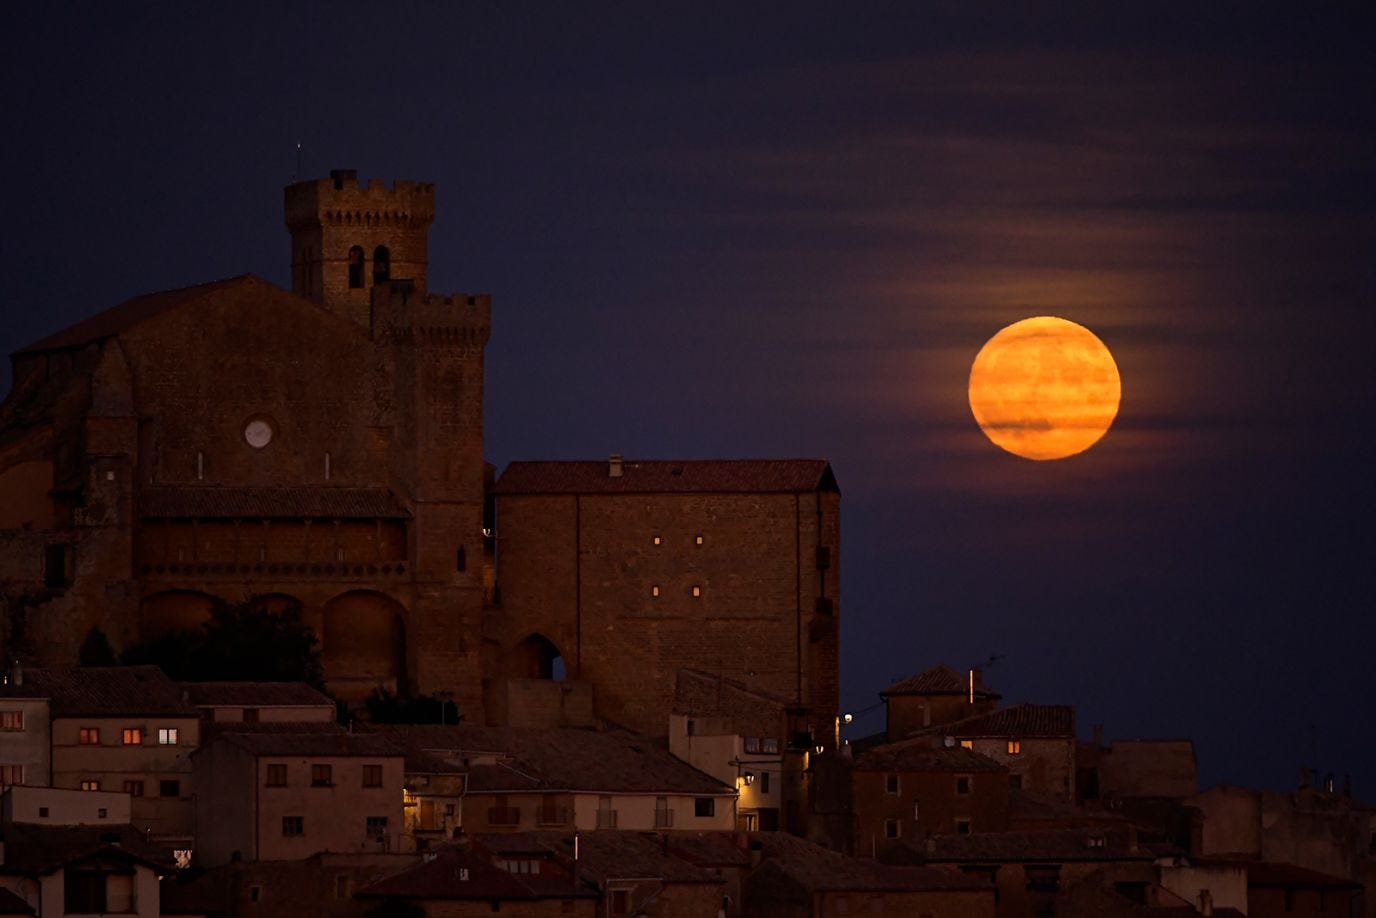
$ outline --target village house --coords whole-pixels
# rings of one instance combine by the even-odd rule
[[[179,683],[189,702],[196,707],[206,724],[334,722],[337,714],[336,704],[327,696],[302,682],[183,682]]]
[[[554,873],[515,873],[493,865],[468,851],[451,847],[427,856],[421,864],[365,886],[354,894],[366,908],[389,902],[402,902],[420,907],[429,918],[478,918],[497,913],[525,918],[553,918],[570,915],[591,918],[599,914],[597,893]]]
[[[918,674],[899,681],[885,688],[879,693],[886,710],[886,736],[888,742],[898,742],[924,730],[994,710],[1000,696],[984,684],[980,670],[974,669],[962,674],[943,664],[938,664]]]

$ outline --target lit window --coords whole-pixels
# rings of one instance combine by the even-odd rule
[[[375,764],[363,765],[363,787],[372,788],[382,787],[383,783],[383,769],[381,765]]]
[[[159,745],[177,745],[179,741],[179,728],[159,728],[158,737],[158,741]]]
[[[332,766],[328,764],[315,764],[311,766],[311,780],[312,786],[332,786]]]
[[[83,745],[98,745],[100,742],[100,733],[99,728],[91,727],[85,727],[79,729],[79,743]]]
[[[101,786],[99,781],[95,780],[87,780],[80,783],[80,789],[84,791],[99,791]]]
[[[696,598],[701,596],[701,586],[694,585],[691,589],[691,595]]]
[[[144,794],[144,782],[141,780],[127,780],[123,782],[123,792],[133,797],[142,797]]]
[[[179,780],[161,780],[159,783],[159,796],[167,798],[176,798],[180,797],[180,784]]]
[[[268,764],[266,768],[266,779],[265,784],[269,787],[283,787],[287,786],[287,764],[275,763],[277,764]]]
[[[4,787],[12,785],[24,785],[24,765],[0,765],[0,787]]]
[[[888,774],[886,778],[885,793],[891,795],[897,795],[900,791],[900,778],[898,774]]]
[[[888,839],[896,839],[900,837],[900,822],[896,819],[885,819],[885,837]]]
[[[122,743],[125,745],[142,745],[143,739],[143,732],[142,728],[124,728],[122,732]]]
[[[660,594],[660,587],[657,585],[653,585],[651,588],[651,596],[657,598]]]
[[[1010,755],[1016,755],[1021,753],[1021,746],[1019,740],[1008,740],[1007,745],[1007,753]]]
[[[7,731],[20,731],[24,729],[24,722],[23,711],[17,710],[0,711],[0,730]]]
[[[695,538],[695,544],[699,546],[704,545],[704,537],[701,535],[697,535]]]
[[[657,535],[653,537],[653,544],[657,546],[660,545],[662,541],[660,536]]]
[[[292,837],[304,836],[304,817],[300,816],[284,816],[282,819],[282,832],[283,836]]]
[[[973,740],[960,740],[960,747],[966,749],[973,750]]]

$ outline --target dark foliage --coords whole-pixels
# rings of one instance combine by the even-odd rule
[[[299,604],[273,610],[255,598],[239,604],[217,601],[208,619],[200,629],[176,631],[128,648],[120,659],[125,665],[152,664],[160,666],[172,679],[206,681],[301,681],[323,691],[324,683],[318,640],[302,619]]]
[[[79,665],[84,667],[107,666],[116,665],[117,659],[114,649],[105,633],[97,626],[91,628],[79,649],[78,658]]]
[[[369,721],[374,723],[397,724],[456,724],[460,722],[461,716],[454,701],[444,701],[433,696],[419,695],[412,697],[399,696],[389,690],[378,688],[372,691],[364,702]]]
[[[396,898],[389,898],[364,912],[365,918],[427,918],[427,913],[423,907],[407,900]]]

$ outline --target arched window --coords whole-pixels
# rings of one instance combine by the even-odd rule
[[[373,257],[373,284],[384,283],[390,280],[390,254],[387,246],[376,246]]]
[[[348,285],[350,289],[363,287],[364,271],[364,251],[361,246],[355,245],[348,250]]]

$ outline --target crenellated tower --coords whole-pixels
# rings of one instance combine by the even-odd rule
[[[292,291],[317,302],[368,327],[372,287],[398,279],[411,280],[420,291],[426,289],[428,229],[434,218],[434,188],[432,184],[398,180],[389,188],[376,178],[361,185],[354,170],[332,170],[329,178],[298,182],[285,189],[285,218],[292,240]]]

